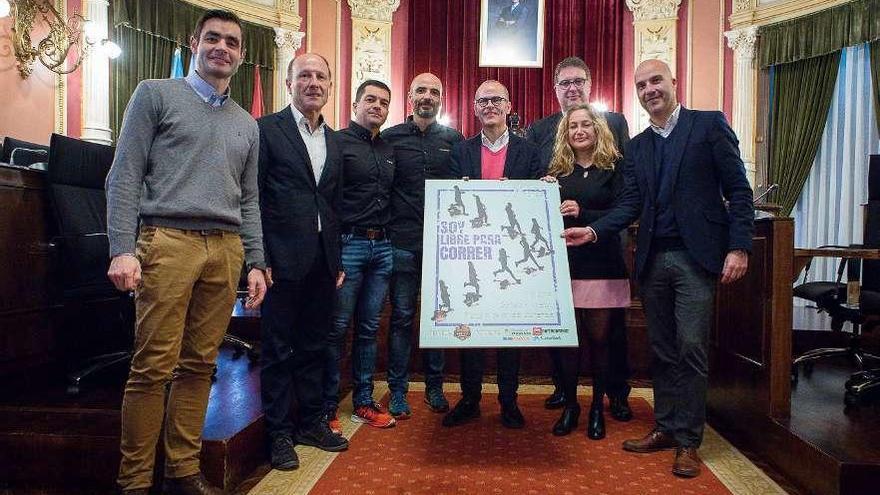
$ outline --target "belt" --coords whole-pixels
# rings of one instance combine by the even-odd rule
[[[227,231],[220,229],[180,229],[185,233],[193,235],[208,236],[221,236],[231,234],[232,232]]]
[[[351,226],[343,229],[343,234],[350,234],[356,237],[362,237],[371,240],[382,240],[386,238],[386,233],[384,228],[365,227],[355,226]]]
[[[665,252],[685,250],[686,248],[681,237],[657,237],[652,240],[652,250],[659,252]]]

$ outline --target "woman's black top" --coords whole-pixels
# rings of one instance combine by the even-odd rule
[[[596,221],[611,209],[623,187],[622,173],[618,171],[617,165],[613,170],[601,169],[594,166],[587,169],[575,164],[574,170],[570,175],[557,177],[560,187],[561,200],[575,200],[581,209],[578,218],[563,216],[565,227],[584,227]],[[626,267],[622,254],[622,248],[619,235],[601,237],[597,242],[575,247],[568,247],[568,254],[571,278],[575,280],[606,279],[623,279],[628,278]]]

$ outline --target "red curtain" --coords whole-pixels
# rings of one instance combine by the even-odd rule
[[[479,34],[480,0],[411,0],[409,12],[409,61],[406,81],[423,72],[433,72],[444,82],[444,114],[449,116],[452,126],[458,128],[466,136],[473,135],[479,128],[472,105],[475,90],[485,79],[497,79],[509,88],[514,112],[518,113],[523,129],[534,121],[558,111],[552,79],[555,65],[565,57],[575,55],[584,59],[590,68],[593,78],[591,101],[603,100],[610,109],[619,111],[622,103],[621,86],[623,16],[624,0],[545,0],[545,16],[543,58],[543,68],[479,68]]]

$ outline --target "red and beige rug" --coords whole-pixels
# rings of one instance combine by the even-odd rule
[[[560,412],[544,410],[542,401],[551,390],[551,386],[521,385],[519,403],[528,423],[523,430],[509,430],[501,426],[495,385],[485,385],[480,420],[455,428],[444,428],[441,424],[442,415],[430,412],[422,401],[423,383],[412,383],[409,396],[414,415],[391,429],[380,430],[349,421],[351,403],[349,398],[343,402],[340,414],[345,434],[352,441],[348,452],[333,454],[308,447],[296,446],[302,466],[293,472],[272,471],[250,491],[250,495],[405,494],[595,494],[712,494],[759,495],[786,494],[781,488],[713,430],[707,427],[700,454],[706,467],[700,477],[688,480],[675,477],[670,472],[674,452],[635,455],[619,448],[623,440],[644,435],[653,426],[651,389],[634,389],[631,398],[635,418],[627,423],[619,423],[606,414],[607,437],[599,441],[588,440],[584,433],[588,399],[586,390],[580,391],[583,414],[578,432],[566,437],[556,437],[549,433]],[[375,397],[387,400],[387,384],[377,383]],[[448,397],[453,404],[459,397],[457,385],[449,386]]]

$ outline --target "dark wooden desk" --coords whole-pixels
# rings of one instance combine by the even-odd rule
[[[45,189],[45,173],[25,168],[0,164],[0,254],[0,376],[47,362],[55,346],[51,325],[51,305],[49,276],[50,266],[50,256],[48,244],[52,231]]]
[[[880,249],[850,248],[832,248],[798,248],[794,249],[793,281],[796,281],[800,274],[813,257],[853,258],[869,260],[880,260]]]

